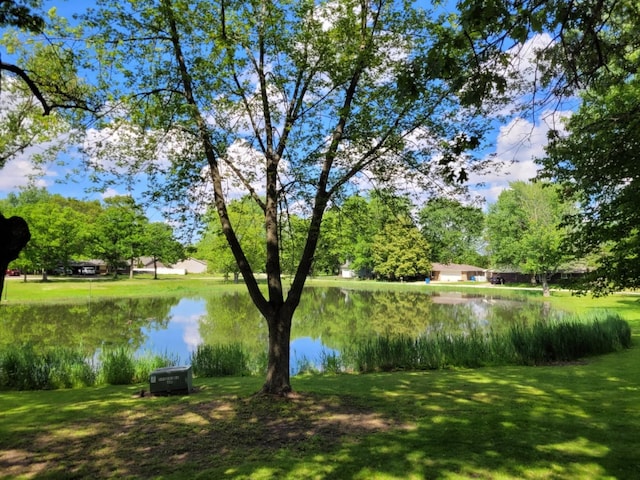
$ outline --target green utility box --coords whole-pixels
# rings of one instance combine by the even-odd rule
[[[189,393],[193,390],[192,381],[192,366],[175,366],[156,369],[151,372],[149,379],[150,383],[150,393],[152,394]]]

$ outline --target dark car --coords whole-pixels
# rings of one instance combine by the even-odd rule
[[[20,270],[16,269],[7,269],[6,272],[6,276],[20,276],[21,274]]]
[[[504,284],[505,282],[503,277],[501,276],[492,276],[490,280],[490,283],[493,284]]]

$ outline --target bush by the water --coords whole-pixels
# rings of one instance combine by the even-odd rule
[[[615,314],[590,318],[550,322],[537,322],[530,326],[516,325],[506,332],[501,333],[473,330],[465,334],[425,336],[417,338],[405,337],[379,337],[359,343],[348,353],[355,370],[360,372],[438,369],[450,367],[469,367],[505,365],[538,365],[556,362],[571,361],[590,356],[617,351],[631,346],[631,330],[627,322]]]

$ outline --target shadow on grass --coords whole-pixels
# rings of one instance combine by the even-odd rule
[[[640,470],[637,433],[640,428],[640,373],[637,368],[640,352],[637,348],[592,360],[585,364],[343,376],[303,377],[293,381],[298,394],[287,400],[251,396],[260,386],[261,378],[220,379],[198,383],[202,390],[190,396],[139,398],[135,388],[103,388],[50,392],[3,392],[0,401],[0,473],[7,476],[34,476],[40,478],[106,477],[165,478],[363,478],[540,478],[571,479],[633,478]]]

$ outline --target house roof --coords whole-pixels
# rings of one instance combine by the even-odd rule
[[[140,264],[145,267],[151,267],[155,266],[153,261],[154,257],[146,256],[140,256],[137,263],[139,266]],[[162,261],[158,260],[156,262],[156,266],[160,268],[166,267],[165,266],[165,265]]]
[[[471,265],[463,264],[450,263],[446,264],[434,262],[432,265],[432,271],[447,272],[483,272],[487,270],[487,269],[480,267]]]

